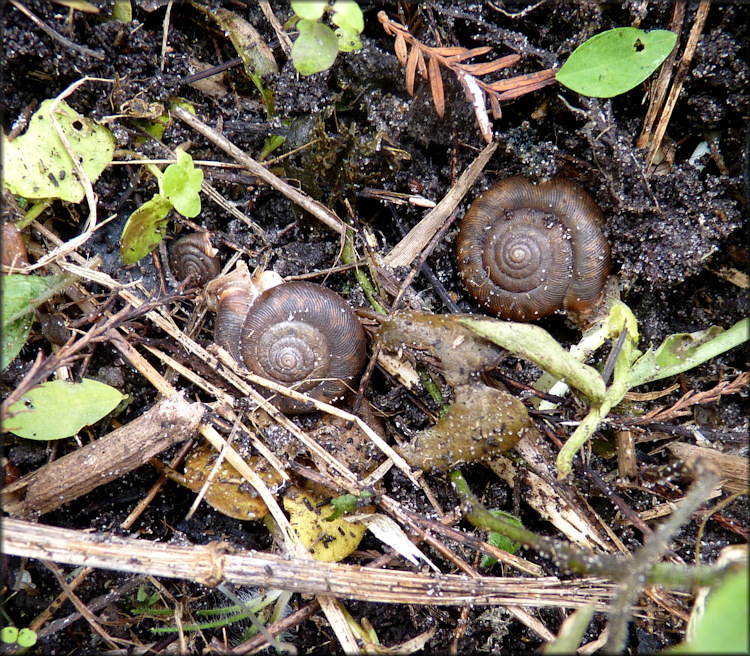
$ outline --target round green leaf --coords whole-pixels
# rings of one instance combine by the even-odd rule
[[[202,170],[194,167],[192,157],[180,149],[176,149],[176,163],[170,165],[165,169],[162,180],[162,185],[164,193],[177,211],[184,216],[191,218],[195,217],[200,212],[201,206],[199,193],[204,176]]]
[[[675,46],[678,37],[675,33],[665,30],[655,30],[648,32],[639,29],[626,27],[613,29],[596,35],[579,46],[571,55],[556,75],[557,81],[570,89],[587,96],[607,98],[629,91],[648,78],[667,57]]]
[[[27,648],[33,646],[37,641],[37,636],[36,632],[28,628],[24,628],[19,631],[17,641],[19,646]]]
[[[23,438],[37,440],[54,440],[74,436],[82,427],[96,423],[113,410],[125,397],[115,388],[91,379],[85,379],[79,384],[71,383],[60,380],[51,381],[33,388],[19,401],[13,404],[9,409],[11,416],[6,422],[5,429]]]
[[[16,643],[18,636],[18,629],[13,626],[4,626],[0,631],[0,640],[4,643],[8,644],[12,644]]]
[[[364,30],[364,19],[362,11],[354,0],[336,0],[333,5],[333,13],[332,22],[338,26],[359,34]]]
[[[299,35],[292,48],[291,54],[295,68],[303,75],[310,75],[328,69],[334,62],[339,49],[337,37],[331,28],[321,23],[300,20],[298,24]]]
[[[317,20],[321,18],[328,4],[326,0],[299,0],[291,2],[291,7],[295,14],[302,19],[313,21]]]

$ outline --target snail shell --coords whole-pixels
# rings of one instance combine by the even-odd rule
[[[584,189],[573,182],[560,178],[535,184],[521,177],[510,177],[493,186],[471,205],[462,221],[457,241],[458,270],[464,284],[478,302],[500,317],[516,321],[530,321],[544,317],[562,308],[578,323],[585,322],[601,299],[610,267],[610,248],[603,231],[603,216],[599,207]]]
[[[252,372],[326,402],[334,402],[343,398],[358,379],[364,366],[366,356],[364,331],[348,305],[338,294],[317,284],[301,281],[277,284],[254,297],[253,287],[240,277],[230,277],[223,281],[214,281],[207,290],[209,305],[217,310],[214,335],[215,341]],[[290,414],[301,414],[315,411],[311,405],[278,395],[272,401],[281,411]],[[266,389],[260,389],[265,394],[271,394]]]
[[[191,233],[177,240],[172,247],[170,255],[170,265],[177,280],[184,281],[190,274],[198,285],[202,285],[218,276],[221,271],[221,264],[217,256],[218,252],[211,244],[208,233]]]

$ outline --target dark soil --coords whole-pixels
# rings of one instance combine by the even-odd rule
[[[286,151],[318,138],[318,145],[287,159],[281,174],[300,181],[303,189],[346,218],[345,199],[385,255],[402,238],[389,207],[362,194],[366,187],[412,194],[439,201],[484,145],[471,108],[455,78],[444,71],[446,115],[438,119],[427,83],[418,81],[413,99],[405,91],[404,72],[376,16],[379,11],[410,25],[418,38],[429,45],[494,46],[496,56],[517,52],[524,57],[511,73],[519,75],[558,65],[590,35],[639,20],[641,29],[665,28],[672,12],[671,3],[545,3],[521,17],[509,18],[490,4],[362,2],[366,25],[361,52],[340,54],[330,70],[303,79],[286,59],[257,3],[209,1],[208,6],[233,11],[252,24],[273,48],[281,71],[265,80],[274,95],[277,119],[270,125],[258,92],[239,66],[221,74],[222,93],[208,96],[183,82],[195,72],[193,61],[216,66],[237,56],[228,38],[191,5],[177,2],[172,7],[164,69],[159,69],[165,9],[159,1],[134,0],[131,24],[106,21],[114,2],[101,2],[101,14],[69,13],[62,5],[29,0],[24,5],[55,32],[104,56],[100,59],[82,54],[47,35],[12,5],[3,6],[2,123],[6,134],[38,105],[84,76],[115,79],[117,84],[86,83],[67,100],[79,113],[101,120],[120,114],[125,101],[169,104],[177,96],[192,103],[200,117],[256,158],[270,132],[288,133]],[[729,280],[728,271],[747,272],[748,143],[748,4],[714,4],[666,133],[673,162],[646,176],[644,152],[635,148],[649,102],[647,84],[609,100],[586,99],[556,84],[503,105],[503,118],[493,122],[498,149],[461,209],[496,180],[516,173],[536,179],[561,174],[580,182],[602,207],[623,298],[638,319],[643,349],[672,334],[734,324],[749,313],[746,283]],[[213,232],[225,260],[232,246],[243,250],[251,268],[262,263],[286,277],[323,270],[338,264],[339,241],[276,192],[234,169],[204,168],[206,179],[264,229],[270,242],[263,245],[252,230],[207,199],[196,222]],[[237,522],[202,504],[192,521],[182,521],[195,494],[169,482],[127,535],[153,540],[202,543],[222,539],[244,549],[272,550],[272,538],[260,522]],[[128,216],[155,192],[155,181],[134,166],[111,166],[95,185],[101,217],[115,216],[79,252],[102,257],[104,271],[124,283],[140,278],[152,294],[165,292],[151,256],[126,269],[120,260],[118,242]],[[146,466],[40,519],[61,527],[122,533],[118,527],[158,476]],[[397,645],[434,625],[439,629],[425,650],[447,652],[463,619],[459,608],[345,603],[353,618],[370,620],[383,645]],[[670,437],[694,443],[687,425],[699,429],[710,443],[728,453],[747,454],[747,390],[708,406],[692,406],[692,416],[674,420]],[[17,627],[29,626],[61,591],[55,578],[41,563],[4,558],[4,610]],[[529,653],[539,651],[543,641],[503,610],[477,606],[467,613],[468,629],[456,644],[459,652]],[[94,348],[85,376],[106,381],[132,397],[118,421],[123,425],[157,402],[157,393],[107,344]],[[425,427],[430,421],[398,384],[376,369],[367,396],[403,434]],[[553,536],[557,532],[481,465],[464,466],[464,474],[488,506],[516,513],[530,529]],[[689,389],[707,390],[747,369],[747,349],[736,349],[682,375],[679,390],[639,409],[670,405]],[[632,623],[627,652],[651,653],[682,640],[685,622],[652,604],[653,620]],[[749,531],[746,496],[721,511],[721,522],[709,521],[701,547],[705,563],[714,560],[723,546],[745,542]],[[7,470],[21,476],[77,447],[71,439],[49,446],[5,435]],[[457,279],[453,229],[427,262],[462,312],[482,313]],[[104,646],[87,623],[81,620],[41,638],[40,653],[100,653]],[[132,621],[133,593],[105,609],[100,619],[112,635],[154,644],[153,621]],[[341,652],[322,613],[288,637],[301,653]],[[578,486],[628,546],[637,547],[644,536],[617,519],[616,509],[579,470]],[[140,157],[164,157],[162,149],[147,139],[130,117],[109,118],[120,149],[136,151]],[[189,142],[193,159],[226,161],[226,156],[177,120],[167,128],[162,141],[171,148]],[[25,377],[39,349],[51,351],[37,324],[27,347],[3,374],[3,399]],[[192,610],[229,604],[220,594],[192,583],[162,579],[161,584]],[[77,234],[85,207],[56,203],[39,219],[66,240]],[[394,468],[385,481],[389,493],[408,507],[430,513],[423,498]],[[131,577],[96,570],[76,592],[87,603]],[[659,481],[669,456],[646,440],[637,449],[643,476]],[[448,312],[438,291],[420,274],[410,302],[436,313]],[[353,306],[366,308],[368,303],[350,273],[327,276],[325,285],[345,293]],[[576,342],[578,334],[561,314],[539,322],[566,346]],[[687,562],[692,562],[699,517],[686,526],[672,547]],[[523,361],[508,359],[499,367],[503,375],[530,384],[539,372]],[[656,498],[651,488],[635,486],[616,490],[640,513]],[[593,457],[588,467],[613,484],[618,462],[607,450]],[[458,499],[443,475],[427,476],[445,510],[455,508]],[[177,350],[154,326],[142,324],[140,341]],[[423,217],[425,209],[394,205],[406,231]],[[530,610],[555,633],[565,616],[557,609]],[[689,161],[699,142],[714,138],[717,148],[696,165]],[[698,4],[689,1],[679,48],[682,53]],[[287,2],[270,3],[282,25],[292,14]],[[598,637],[606,618],[598,613],[583,641]],[[559,574],[554,565],[530,551],[523,556],[542,564],[547,574]],[[382,552],[382,545],[368,534],[359,550]],[[204,397],[185,380],[177,380],[191,396]],[[74,612],[67,601],[52,619]],[[210,342],[210,319],[198,340]],[[447,572],[451,564],[425,549]],[[506,3],[515,12],[532,3]],[[17,579],[23,565],[29,578],[25,584]],[[680,609],[689,614],[690,599],[683,599]],[[425,392],[421,403],[435,408]]]

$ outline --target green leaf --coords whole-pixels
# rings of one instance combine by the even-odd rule
[[[27,199],[57,198],[65,201],[77,203],[83,200],[85,191],[73,167],[73,163],[52,124],[49,113],[53,100],[49,99],[42,102],[39,109],[32,115],[27,132],[10,142],[3,134],[3,166],[4,184],[12,193]],[[82,167],[92,184],[112,160],[115,142],[110,130],[77,113],[64,102],[59,102],[55,116],[73,151],[80,157]]]
[[[11,317],[34,302],[37,298],[60,283],[65,276],[61,275],[45,276],[12,274],[2,276],[0,283],[2,290],[2,296],[0,310],[3,319],[2,342],[2,353],[0,359],[0,370],[4,370],[18,354],[25,344],[30,333],[34,317],[32,313],[8,323]]]
[[[670,650],[666,653],[709,654],[747,654],[750,649],[748,637],[748,569],[744,569],[730,576],[715,590],[711,592],[706,603],[704,615],[697,625],[693,639]]]
[[[634,363],[627,375],[627,383],[630,388],[678,374],[693,368],[749,340],[750,318],[745,318],[727,330],[714,326],[702,331],[669,335],[657,350],[650,349]]]
[[[648,32],[636,28],[624,27],[606,31],[596,35],[579,46],[571,55],[556,75],[557,81],[569,88],[584,95],[605,98],[624,93],[632,89],[649,77],[668,56],[676,44],[677,34],[667,30],[653,30]]]
[[[347,28],[339,27],[334,31],[338,41],[338,49],[343,52],[349,52],[359,50],[363,47],[362,42],[357,33]]]
[[[17,642],[18,634],[19,632],[17,628],[13,626],[4,626],[0,631],[0,639],[3,643],[8,644],[13,644]]]
[[[500,533],[493,531],[489,531],[486,541],[491,545],[513,555],[520,546],[519,542],[515,541]],[[523,528],[522,522],[516,517],[506,512],[499,510],[490,510],[489,512],[495,517],[501,518],[514,525]],[[480,564],[481,567],[490,567],[497,563],[497,559],[491,556],[483,555]]]
[[[337,38],[332,29],[324,24],[307,20],[299,20],[298,25],[299,35],[292,48],[291,54],[295,68],[301,75],[309,75],[326,70],[334,63],[339,50]]]
[[[166,218],[173,207],[172,203],[157,193],[151,200],[145,203],[130,215],[123,231],[120,244],[122,262],[127,265],[132,264],[138,261],[156,248],[163,238],[167,222]]]
[[[61,380],[50,381],[33,388],[19,401],[9,407],[10,416],[4,428],[14,434],[27,439],[38,440],[55,440],[74,436],[82,427],[96,423],[113,410],[125,397],[116,389],[94,380],[85,379],[79,384],[66,382]]]
[[[336,0],[333,5],[333,13],[332,22],[339,27],[344,28],[356,34],[361,34],[364,29],[364,17],[362,11],[354,0]]]
[[[298,17],[310,21],[314,21],[320,19],[323,15],[328,3],[326,0],[298,0],[291,2],[291,8]]]
[[[37,641],[37,636],[36,632],[31,629],[27,628],[22,628],[18,633],[17,643],[21,647],[27,648],[33,646]]]
[[[605,384],[600,374],[593,368],[580,362],[560,345],[552,336],[539,326],[492,319],[462,319],[458,322],[485,338],[508,350],[515,355],[530,361],[564,381],[570,386],[576,388],[596,403],[601,403],[606,395]]]
[[[201,203],[199,194],[203,180],[203,171],[194,167],[192,157],[180,149],[175,150],[177,162],[168,166],[164,172],[162,180],[163,192],[179,213],[188,218],[193,218],[199,214],[201,207]]]

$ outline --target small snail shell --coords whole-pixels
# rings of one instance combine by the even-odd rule
[[[577,323],[585,322],[601,299],[610,267],[610,248],[603,231],[603,215],[597,204],[578,184],[560,178],[535,184],[521,177],[511,177],[496,184],[473,203],[462,220],[457,241],[458,270],[464,284],[476,300],[500,317],[516,321],[530,321],[544,317],[559,309],[565,309]]]
[[[230,275],[207,286],[208,305],[217,311],[214,335],[215,341],[252,372],[326,402],[334,402],[344,397],[360,376],[366,357],[364,331],[348,305],[338,294],[317,284],[301,281],[275,284],[255,297],[254,286],[241,276]],[[277,394],[272,402],[284,413],[299,414],[315,411],[310,405]]]
[[[218,276],[221,271],[221,265],[217,256],[218,252],[211,244],[208,233],[192,233],[178,239],[172,247],[170,255],[170,265],[175,276],[181,282],[192,274],[194,282],[201,285]]]

